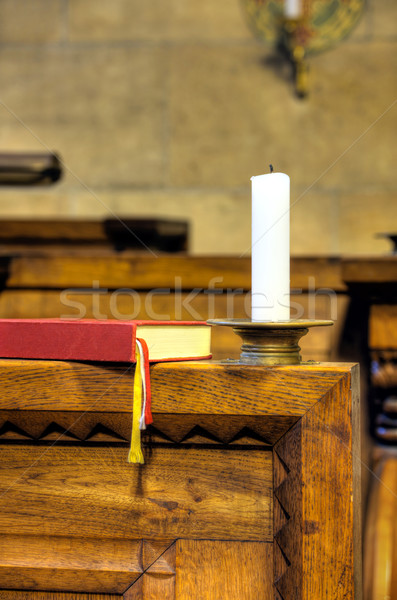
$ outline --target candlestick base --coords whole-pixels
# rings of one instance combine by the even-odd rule
[[[302,363],[299,344],[300,338],[307,334],[310,327],[321,326],[330,326],[334,322],[330,320],[297,320],[262,322],[256,322],[249,319],[211,319],[206,322],[212,325],[232,327],[234,332],[242,338],[243,343],[241,347],[241,351],[239,363],[253,365],[296,365]]]

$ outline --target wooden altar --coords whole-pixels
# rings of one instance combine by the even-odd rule
[[[52,361],[1,360],[0,369],[0,600],[137,600],[141,599],[182,600],[305,600],[361,598],[360,429],[359,425],[358,366],[346,364],[305,364],[293,367],[259,367],[212,361],[156,364],[151,367],[154,424],[144,435],[145,466],[127,464],[131,424],[133,366]]]

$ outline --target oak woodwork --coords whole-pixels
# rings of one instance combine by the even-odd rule
[[[143,569],[140,557],[142,552],[142,541],[133,540],[92,539],[87,537],[83,539],[48,535],[36,536],[8,535],[4,534],[0,536],[0,577],[1,585],[8,588],[23,589],[50,589],[54,591],[95,592],[123,593],[126,588],[141,575]],[[80,581],[79,574],[84,571],[84,580]]]
[[[187,574],[177,578],[176,584],[177,598],[185,600],[195,598],[205,600],[217,600],[224,597],[230,600],[257,600],[261,598],[271,598],[273,593],[272,545],[265,543],[236,542],[232,544],[224,541],[177,540],[177,572]]]
[[[377,350],[394,350],[397,356],[397,304],[381,304],[383,305],[373,304],[370,309],[369,340],[369,348]]]
[[[358,395],[353,398],[354,406],[341,403],[341,398],[348,395],[351,382],[347,376],[339,381],[332,394],[328,393],[321,403],[316,404],[274,447],[275,523],[275,562],[276,588],[282,598],[302,597],[306,598],[347,597],[362,598],[361,579],[356,576],[352,595],[352,580],[359,571],[359,566],[354,562],[360,560],[361,538],[361,514],[359,501],[353,504],[353,498],[360,498],[359,463],[360,451],[359,436],[355,434],[358,423],[349,420],[347,415],[358,412]],[[328,468],[323,472],[319,456],[330,460]],[[339,467],[342,463],[348,467],[348,479]],[[331,494],[336,494],[331,511],[328,500]],[[329,577],[327,565],[332,565],[333,576]],[[313,572],[323,572],[323,577],[312,577]],[[333,539],[339,539],[337,544],[326,543]],[[327,424],[332,421],[332,428]]]
[[[359,502],[353,504],[352,499],[360,497],[359,466],[360,447],[358,436],[353,435],[353,422],[346,428],[346,418],[351,411],[356,412],[354,408],[340,402],[341,397],[346,395],[351,382],[346,378],[341,380],[331,394],[307,412],[300,422],[296,425],[276,444],[274,449],[278,464],[275,470],[275,496],[279,504],[278,510],[275,514],[275,538],[281,552],[275,553],[276,587],[282,598],[303,597],[307,598],[346,597],[362,598],[361,580],[356,578],[354,587],[355,595],[349,596],[361,546],[360,527],[361,514]],[[324,472],[320,466],[319,455],[330,459],[333,464]],[[343,462],[348,468],[349,476],[347,481],[339,466]],[[330,511],[328,498],[335,493],[335,500]],[[333,577],[328,576],[326,565],[332,565]],[[312,577],[312,573],[323,570],[323,577]],[[338,544],[323,543],[332,539],[338,539]],[[330,420],[333,424],[332,428],[327,425]],[[352,401],[358,404],[358,396]]]
[[[71,220],[30,220],[18,219],[6,220],[2,219],[0,222],[0,238],[1,246],[3,250],[18,243],[22,247],[27,247],[30,243],[35,245],[45,243],[49,241],[53,242],[58,241],[58,244],[80,244],[85,242],[94,245],[98,243],[105,243],[108,239],[105,232],[103,221]]]
[[[176,414],[247,415],[292,416],[301,417],[331,387],[336,383],[349,367],[343,363],[279,367],[242,366],[236,363],[225,363],[213,361],[187,361],[183,362],[153,364],[150,369],[154,412]],[[94,364],[68,361],[3,359],[0,363],[0,410],[73,411],[96,412],[106,406],[106,412],[131,413],[134,365],[124,364]],[[290,389],[294,389],[293,402]]]
[[[33,535],[43,528],[47,535],[60,536],[66,532],[69,537],[90,537],[112,539],[146,539],[190,537],[221,539],[271,540],[272,528],[272,466],[271,453],[264,450],[249,451],[200,448],[187,448],[182,451],[174,448],[152,448],[145,453],[145,469],[133,468],[127,462],[128,449],[122,448],[92,447],[82,449],[78,447],[18,447],[4,446],[0,452],[0,534]]]
[[[93,251],[89,254],[80,249],[73,255],[65,249],[62,255],[43,255],[25,252],[13,257],[9,267],[8,288],[46,288],[91,287],[93,278],[100,281],[101,286],[113,289],[124,287],[131,287],[137,289],[148,289],[162,287],[175,287],[175,277],[180,284],[182,289],[207,288],[212,281],[219,287],[242,288],[249,291],[251,284],[250,257],[167,255],[152,256],[154,255],[126,251],[121,254],[101,252],[99,262]],[[310,287],[319,288],[329,288],[336,291],[345,291],[346,287],[340,275],[341,271],[340,259],[324,257],[291,257],[291,287],[306,290]],[[1,254],[6,257],[6,249]]]
[[[397,255],[387,255],[385,256],[379,256],[369,257],[365,256],[361,257],[347,258],[343,259],[341,267],[341,279],[348,284],[389,284],[397,281]]]
[[[128,600],[127,597],[111,594],[96,594],[86,593],[76,595],[76,593],[71,593],[36,591],[5,590],[4,590],[0,590],[0,600],[78,600]]]
[[[174,543],[162,554],[158,556],[138,580],[129,587],[123,596],[123,600],[144,600],[148,599],[175,600],[175,588],[177,572],[176,560],[177,554],[176,543]]]
[[[338,256],[314,256],[310,257],[301,256],[297,257],[291,257],[291,288],[300,288],[303,290],[324,288],[330,290],[342,293],[346,292],[346,286],[341,273],[341,269],[342,259]]]
[[[100,261],[96,256],[35,256],[31,257],[25,256],[16,257],[10,264],[7,284],[9,288],[36,288],[60,289],[74,287],[92,287],[93,280],[99,281],[101,286],[112,289],[124,288],[141,289],[168,288],[174,289],[176,284],[183,290],[198,288],[207,289],[214,277],[222,278],[219,283],[224,287],[250,289],[250,257],[233,260],[227,257],[197,256],[180,256],[140,254],[127,257],[114,255],[102,256]]]
[[[375,470],[375,477],[371,489],[365,526],[364,565],[364,600],[377,600],[383,598],[390,598],[390,600],[396,600],[397,596],[397,524],[396,520],[397,504],[397,457],[383,448]]]
[[[110,600],[152,600],[278,599],[360,598],[359,441],[357,368],[347,364],[313,364],[290,367],[257,367],[207,361],[155,364],[151,366],[154,423],[143,436],[145,465],[139,466],[126,463],[131,422],[133,366],[49,361],[1,360],[0,365],[0,583],[0,600]]]
[[[63,252],[71,251],[75,253],[88,249],[92,252],[106,250],[110,253],[120,252],[127,248],[134,248],[139,251],[143,250],[176,252],[187,251],[189,228],[187,221],[178,221],[166,219],[125,218],[123,219],[111,218],[100,221],[96,220],[90,221],[78,219],[65,220],[53,219],[35,220],[13,219],[0,221],[0,251],[6,251],[14,255],[33,250],[37,253],[51,255],[53,251],[62,248]]]
[[[234,447],[245,445],[262,447],[266,446],[270,448],[298,418],[293,416],[239,416],[205,415],[171,415],[156,413],[156,426],[152,426],[142,433],[145,443],[151,444],[155,442],[170,445],[208,444]],[[101,443],[129,446],[131,435],[131,425],[130,418],[124,414],[97,412],[79,412],[19,411],[0,411],[0,441],[9,441],[72,444],[77,443],[87,445]]]
[[[10,587],[29,588],[40,587],[44,589],[50,585],[52,591],[61,590],[65,587],[72,589],[79,599],[86,597],[84,593],[80,595],[80,588],[107,591],[116,597],[128,599],[145,597],[175,598],[164,593],[168,590],[173,591],[175,582],[175,542],[151,543],[144,541],[133,541],[123,542],[113,540],[91,539],[78,540],[64,537],[14,538],[7,536],[6,544],[2,543],[1,554],[7,558],[0,570],[2,584]],[[106,594],[93,594],[90,598],[109,598]],[[11,571],[14,579],[8,579]],[[60,599],[64,597],[64,593],[59,593]],[[66,599],[70,594],[65,594]]]

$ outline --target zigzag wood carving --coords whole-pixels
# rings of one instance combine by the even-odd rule
[[[300,466],[301,462],[300,454],[301,428],[299,423],[276,444],[273,454],[274,466],[274,535],[275,539],[274,548],[274,563],[275,587],[281,600],[286,600],[290,598],[299,598],[301,591],[301,575],[300,566],[302,553],[300,528],[302,507]]]

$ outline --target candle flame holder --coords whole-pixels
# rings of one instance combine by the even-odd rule
[[[306,60],[308,56],[327,50],[349,35],[358,22],[366,6],[366,0],[303,0],[298,3],[300,10],[295,11],[300,15],[295,18],[288,17],[286,13],[286,3],[281,0],[241,0],[248,22],[255,36],[273,45],[280,56],[285,57],[291,65],[295,82],[295,89],[298,97],[303,98],[308,95],[308,70]]]
[[[249,319],[211,319],[206,322],[213,325],[232,327],[233,331],[242,339],[241,351],[239,364],[270,366],[279,365],[297,365],[302,363],[302,358],[300,352],[299,340],[306,335],[311,327],[326,326],[334,325],[332,320],[305,320],[305,319],[282,321],[256,322]]]

